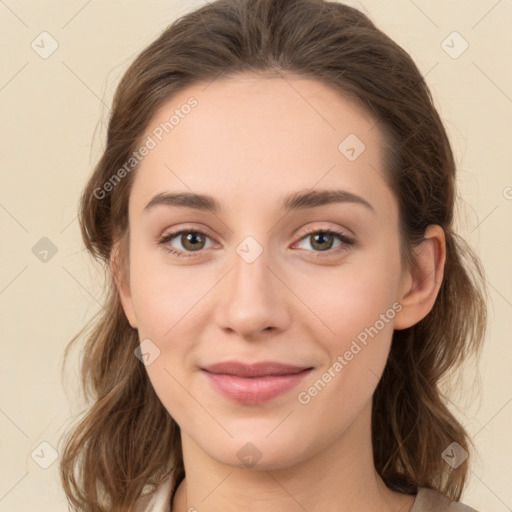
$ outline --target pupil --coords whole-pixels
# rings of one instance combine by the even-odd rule
[[[320,238],[321,241],[322,239],[324,237],[328,239],[331,235],[327,233],[320,233],[315,235],[314,236],[315,245],[316,243],[318,246],[317,239]],[[319,244],[321,249],[325,249],[325,246],[323,248],[322,245],[325,245],[325,242],[320,241]]]
[[[195,242],[199,241],[199,246],[200,245],[200,239],[201,235],[198,233],[187,233],[185,239],[186,237],[186,243],[190,245],[191,245],[192,249],[197,249],[198,244]]]

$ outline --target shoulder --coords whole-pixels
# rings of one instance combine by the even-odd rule
[[[140,497],[136,502],[134,510],[137,512],[171,512],[171,498],[175,482],[174,475],[170,475],[152,491]]]
[[[459,502],[453,502],[446,497],[435,490],[424,488],[419,488],[416,498],[410,512],[479,512],[472,508]],[[170,505],[175,482],[172,474],[156,488],[152,492],[140,497],[136,503],[136,512],[172,512]]]
[[[434,490],[420,487],[417,494],[414,504],[410,512],[479,512],[472,508],[459,502],[452,501],[440,493]]]

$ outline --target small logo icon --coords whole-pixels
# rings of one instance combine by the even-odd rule
[[[34,51],[43,59],[47,59],[58,49],[59,45],[57,41],[47,32],[43,31],[32,41],[31,46]]]
[[[459,32],[453,30],[441,43],[441,47],[452,59],[456,59],[462,55],[466,51],[469,46],[468,42],[467,42]]]
[[[354,161],[365,151],[366,147],[365,145],[355,134],[351,133],[339,144],[338,149],[349,161]]]
[[[254,444],[248,441],[237,453],[239,460],[247,467],[252,467],[262,458],[262,454]]]
[[[458,468],[468,457],[468,453],[457,442],[453,442],[443,451],[441,455],[443,459],[448,465],[454,469]]]
[[[41,262],[46,263],[57,253],[58,249],[56,245],[52,241],[46,237],[42,237],[32,248],[32,252]]]
[[[252,263],[263,253],[263,248],[252,236],[248,236],[237,246],[236,251],[243,260],[248,263]]]
[[[42,469],[46,469],[52,465],[58,457],[58,453],[48,442],[44,441],[37,446],[35,450],[31,453],[31,457]]]
[[[157,345],[147,338],[143,340],[140,344],[134,351],[134,355],[146,366],[151,365],[160,355],[160,350]]]

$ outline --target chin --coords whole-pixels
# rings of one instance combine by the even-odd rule
[[[266,438],[266,432],[259,435],[252,435],[237,436],[223,443],[211,444],[202,446],[203,451],[219,463],[242,469],[269,470],[285,469],[302,461],[308,457],[303,448],[296,449],[304,443],[289,437],[277,436],[273,439]]]

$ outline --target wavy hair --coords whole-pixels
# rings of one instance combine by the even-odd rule
[[[468,459],[456,469],[449,468],[440,455],[454,441],[469,452],[471,440],[449,409],[440,385],[444,377],[481,348],[486,326],[486,292],[483,268],[473,250],[454,231],[453,221],[456,192],[456,166],[448,137],[424,79],[408,53],[374,25],[362,12],[340,3],[317,0],[216,0],[177,19],[137,56],[121,79],[114,96],[108,126],[106,146],[83,191],[79,207],[79,220],[86,249],[105,266],[108,287],[104,308],[69,342],[64,357],[79,339],[84,339],[81,364],[82,386],[90,407],[67,434],[60,464],[61,480],[69,502],[76,511],[131,511],[137,499],[171,473],[183,477],[184,471],[179,427],[156,396],[143,365],[133,354],[139,342],[137,331],[130,326],[122,308],[111,266],[114,244],[120,240],[121,271],[128,273],[128,200],[136,168],[99,200],[97,191],[128,161],[157,110],[174,95],[192,84],[247,72],[276,77],[296,76],[317,80],[360,104],[376,121],[386,141],[385,154],[386,179],[398,202],[403,262],[414,266],[413,248],[422,241],[427,225],[437,224],[445,230],[447,255],[443,282],[432,310],[417,325],[394,333],[388,362],[373,397],[372,438],[375,468],[389,488],[414,494],[419,486],[435,489],[456,501],[460,498],[468,473]]]

